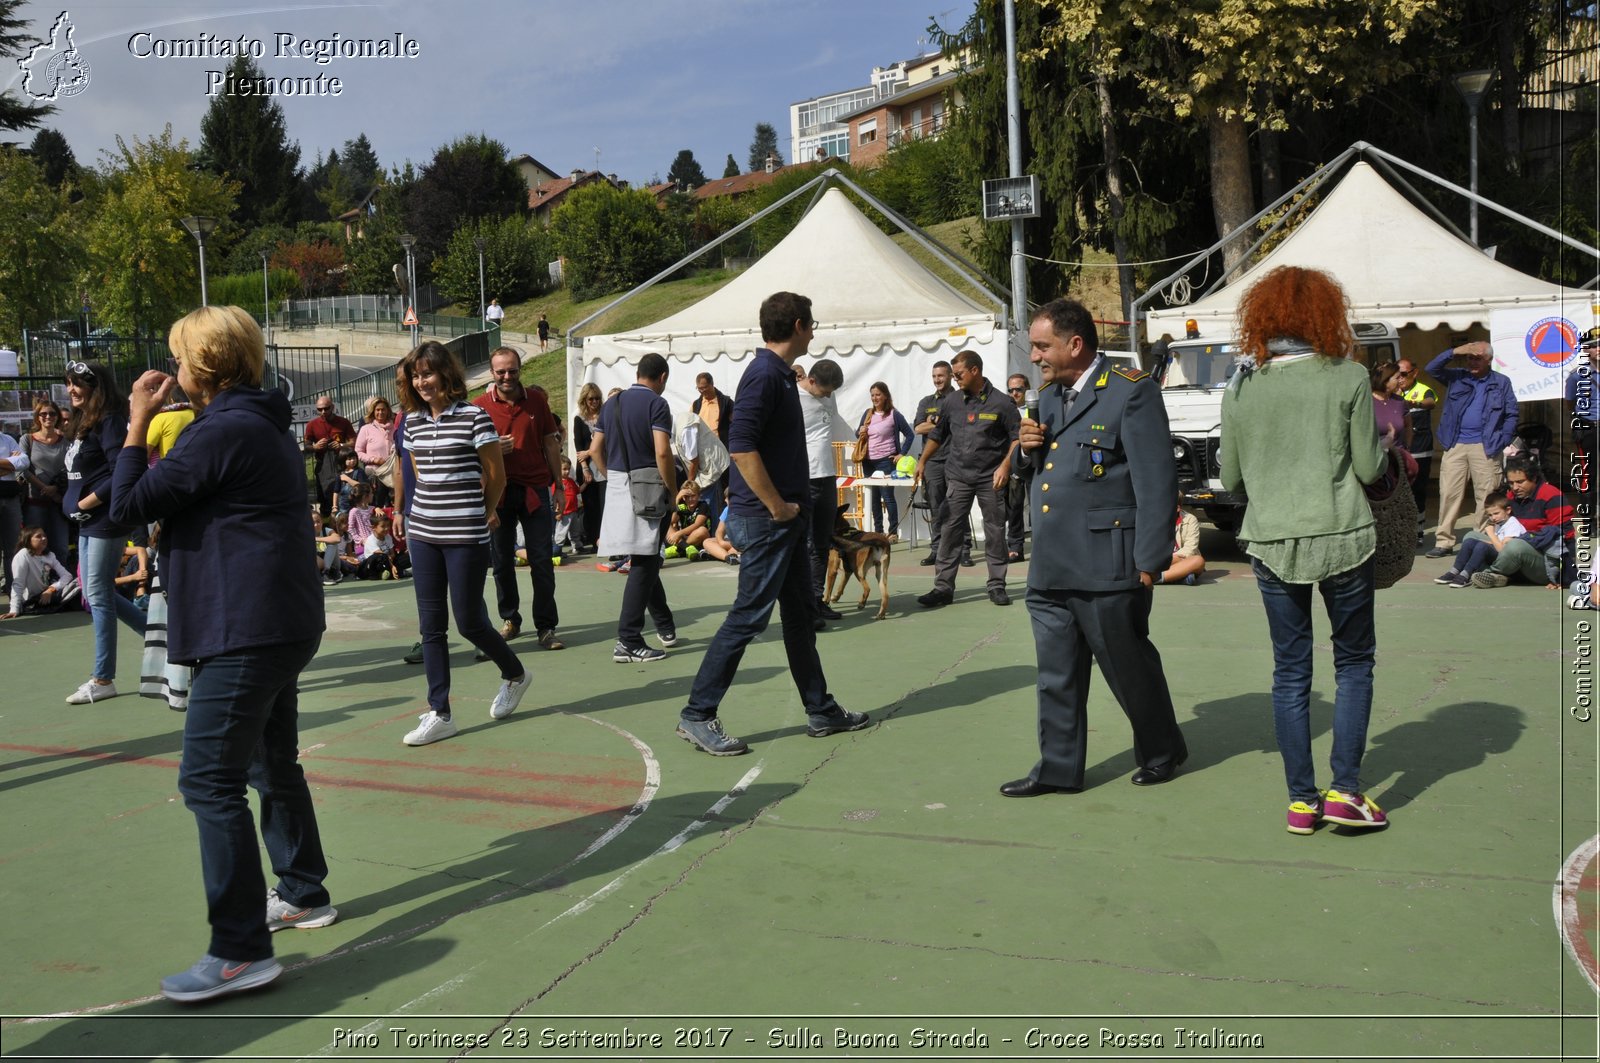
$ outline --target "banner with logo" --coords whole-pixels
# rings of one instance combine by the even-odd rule
[[[1519,402],[1563,398],[1566,380],[1578,363],[1578,341],[1583,332],[1600,323],[1600,294],[1576,290],[1562,305],[1491,312],[1490,339],[1494,353],[1494,369],[1510,377]]]

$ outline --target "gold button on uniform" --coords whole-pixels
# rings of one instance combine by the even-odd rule
[[[1042,491],[1047,491],[1051,488],[1049,483],[1044,483],[1040,485]]]
[[[1059,446],[1059,442],[1052,442],[1050,448],[1052,450],[1056,450]]]
[[[1041,513],[1049,513],[1049,506],[1050,505],[1046,504],[1041,506]]]
[[[1053,462],[1047,462],[1044,468],[1048,471],[1053,469]]]

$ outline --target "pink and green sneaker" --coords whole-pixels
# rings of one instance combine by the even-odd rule
[[[1290,804],[1287,814],[1287,832],[1302,835],[1311,835],[1323,813],[1322,800],[1312,803],[1296,800]]]
[[[1383,810],[1370,799],[1359,793],[1344,792],[1331,789],[1325,792],[1322,819],[1329,822],[1351,827],[1372,829],[1387,827],[1387,818]]]

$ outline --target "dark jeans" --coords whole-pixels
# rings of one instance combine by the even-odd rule
[[[436,714],[450,716],[450,669],[446,637],[447,627],[446,598],[454,615],[459,634],[492,659],[504,680],[516,680],[525,673],[520,661],[491,623],[482,595],[489,562],[489,550],[486,544],[462,544],[440,545],[410,539],[409,548],[425,670],[428,681],[428,705]]]
[[[606,485],[604,481],[591,480],[582,487],[583,545],[591,549],[596,547],[600,531],[605,502]]]
[[[552,561],[554,528],[554,516],[550,503],[550,490],[541,488],[542,504],[530,514],[524,489],[510,484],[498,510],[499,526],[491,532],[491,554],[499,617],[521,627],[522,620],[515,562],[516,534],[519,523],[523,533],[532,585],[532,613],[536,631],[553,630],[558,626],[559,615],[555,598],[555,580]]]
[[[1332,788],[1351,793],[1360,793],[1359,771],[1364,751],[1372,698],[1375,655],[1374,566],[1371,558],[1356,568],[1316,584],[1331,623],[1336,683],[1331,761]],[[1309,705],[1312,671],[1313,635],[1311,608],[1312,584],[1284,583],[1257,559],[1251,561],[1265,607],[1275,663],[1272,693],[1275,729],[1291,800],[1315,804],[1319,799],[1311,756]]]
[[[821,604],[825,586],[825,580],[834,531],[838,518],[837,477],[812,478],[809,483],[811,509],[808,542],[812,569],[812,583],[815,601]]]
[[[703,721],[713,719],[734,678],[747,645],[767,628],[775,604],[780,610],[783,639],[789,668],[808,716],[843,711],[828,690],[817,649],[813,618],[814,596],[811,581],[811,568],[806,553],[808,515],[803,511],[796,519],[780,525],[767,516],[747,516],[731,512],[728,518],[729,539],[741,553],[737,597],[707,651],[681,715],[685,721]]]
[[[1451,567],[1461,573],[1470,575],[1489,568],[1500,554],[1486,539],[1482,540],[1468,538],[1462,545]]]
[[[266,885],[246,785],[256,788],[260,799],[260,839],[278,879],[276,889],[287,902],[304,907],[326,905],[330,897],[323,884],[328,872],[311,795],[298,759],[298,676],[314,656],[321,636],[300,642],[262,647],[210,658],[194,666],[184,730],[178,787],[197,822],[208,917],[212,930],[209,954],[232,961],[254,961],[274,954],[265,916]]]
[[[0,582],[9,594],[12,584],[12,557],[23,527],[23,499],[19,491],[17,495],[7,498],[0,498],[0,553],[4,562],[4,572],[0,574]],[[65,541],[58,545],[52,541],[48,546],[49,551],[56,554],[59,561],[65,562]],[[14,480],[9,486],[17,488]]]
[[[632,555],[618,622],[617,641],[631,649],[644,647],[642,634],[644,615],[648,611],[658,633],[675,633],[675,621],[667,601],[661,575],[664,559],[659,551],[653,553]],[[666,523],[664,518],[658,528],[658,544],[664,542]]]
[[[1413,458],[1417,462],[1418,472],[1411,486],[1418,513],[1418,526],[1419,533],[1425,526],[1428,489],[1433,457],[1430,453],[1429,457]]]
[[[873,531],[884,532],[883,519],[885,507],[887,508],[889,528],[887,534],[898,535],[898,506],[895,490],[892,486],[871,491],[872,503]],[[864,473],[869,476],[879,474],[892,475],[895,470],[895,460],[891,457],[879,459],[867,459],[862,462]]]

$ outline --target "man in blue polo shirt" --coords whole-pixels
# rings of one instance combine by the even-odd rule
[[[737,387],[728,442],[732,466],[728,495],[728,537],[740,553],[738,593],[698,672],[675,733],[703,751],[720,757],[747,753],[747,743],[725,734],[718,716],[719,706],[731,685],[747,645],[767,627],[775,603],[779,607],[787,662],[808,717],[808,736],[823,737],[868,726],[868,715],[844,710],[830,694],[817,651],[811,604],[813,596],[810,560],[806,552],[810,486],[804,423],[792,364],[807,351],[816,327],[809,297],[781,291],[765,299],[759,311],[764,347],[759,349]]]

